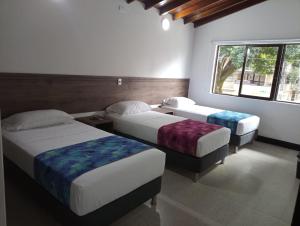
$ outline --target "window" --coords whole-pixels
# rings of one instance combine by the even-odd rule
[[[246,60],[241,87],[241,95],[258,97],[267,98],[271,98],[272,84],[273,86],[275,76],[274,76],[277,59],[278,52],[280,47],[268,46],[248,46],[247,49]]]
[[[282,69],[280,82],[278,90],[277,100],[280,101],[292,102],[296,103],[300,103],[300,45],[287,45],[285,50],[283,66]]]
[[[287,102],[300,103],[300,44],[264,44],[260,45],[223,45],[218,47],[214,80],[213,92],[217,94],[221,94],[269,100],[275,100]]]
[[[239,94],[239,90],[242,72],[245,52],[246,48],[245,46],[219,46],[218,56],[216,70],[215,83],[214,92],[220,94],[237,95]]]

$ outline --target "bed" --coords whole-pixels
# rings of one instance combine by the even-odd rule
[[[155,145],[167,153],[167,162],[169,162],[184,167],[196,172],[194,180],[197,181],[199,177],[199,174],[219,161],[223,162],[227,154],[230,135],[230,130],[224,127],[220,127],[202,136],[197,140],[196,149],[194,155],[185,152],[185,153],[169,146],[165,143],[160,143],[160,130],[167,126],[183,122],[188,121],[186,118],[160,113],[147,109],[141,112],[140,111],[128,114],[121,114],[108,108],[106,116],[114,121],[114,129],[124,135],[138,139]],[[201,123],[203,124],[208,125],[207,123]]]
[[[235,151],[237,151],[239,147],[245,144],[252,142],[256,138],[260,121],[260,118],[257,116],[244,113],[228,111],[223,110],[204,106],[196,105],[195,102],[187,98],[179,97],[175,97],[171,98],[166,98],[163,102],[162,108],[169,109],[173,111],[174,115],[215,124],[221,125],[231,129],[231,136],[230,143],[235,146]]]
[[[300,225],[300,185],[299,187],[298,194],[295,206],[293,217],[292,221],[291,226],[296,226]]]
[[[133,208],[152,198],[160,191],[161,181],[161,177],[164,171],[165,157],[164,153],[152,147],[141,144],[131,143],[135,141],[108,133],[89,126],[71,119],[68,123],[39,128],[16,131],[11,131],[3,129],[3,138],[4,154],[6,158],[33,179],[53,196],[57,200],[57,206],[64,206],[63,210],[71,222],[77,225],[105,225],[110,223]],[[130,153],[129,147],[135,150],[130,155],[116,158],[115,155],[123,155],[118,152],[114,152],[106,162],[105,153],[100,156],[91,155],[95,160],[97,166],[81,174],[71,181],[69,190],[62,187],[57,186],[59,190],[53,193],[53,188],[51,184],[57,181],[61,186],[61,174],[56,172],[50,174],[48,165],[53,166],[51,161],[55,161],[60,163],[55,165],[67,165],[66,156],[58,156],[52,157],[63,151],[67,153],[74,153],[78,155],[83,149],[87,154],[94,148],[93,144],[98,145],[107,144],[108,150],[115,149],[116,145],[122,146],[121,151]],[[67,204],[64,197],[56,193],[68,194]],[[53,181],[47,185],[49,179]],[[71,156],[71,162],[75,159]],[[82,144],[87,144],[87,148]],[[112,155],[114,158],[111,162]],[[139,147],[141,150],[137,151]],[[67,175],[70,176],[69,171]]]

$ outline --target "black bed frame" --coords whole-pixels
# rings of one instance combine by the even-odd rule
[[[167,163],[171,165],[175,165],[192,171],[197,173],[201,173],[205,171],[215,164],[216,163],[220,161],[224,163],[226,157],[228,152],[228,145],[226,145],[200,158],[188,155],[178,152],[164,148],[159,148],[166,153],[167,157]]]
[[[201,173],[202,173],[214,165],[219,161],[222,165],[224,162],[229,150],[229,146],[228,144],[223,146],[212,152],[200,158],[178,152],[158,145],[132,136],[130,135],[119,132],[114,131],[114,133],[122,136],[142,142],[157,148],[165,152],[166,154],[166,163],[172,165],[189,170],[195,173],[194,178],[193,177],[194,182],[198,181],[199,178]]]
[[[298,194],[295,206],[294,213],[292,221],[291,226],[299,226],[300,224],[300,185],[299,187]]]
[[[239,148],[240,147],[248,143],[251,143],[257,138],[258,134],[258,130],[255,130],[243,135],[233,135],[232,133],[230,140],[230,144],[232,144],[235,148],[235,152],[237,152]]]
[[[65,226],[101,226],[110,225],[114,221],[126,214],[131,210],[142,204],[152,198],[154,200],[156,199],[156,195],[161,191],[161,176],[140,187],[126,195],[121,197],[114,201],[84,216],[79,216],[74,213],[68,208],[64,206],[58,201],[48,192],[45,190],[36,182],[31,178],[12,162],[5,157],[4,166],[5,164],[5,174],[6,180],[9,180],[26,191],[26,195],[31,195],[34,201],[43,208],[47,208],[56,220],[60,221]]]

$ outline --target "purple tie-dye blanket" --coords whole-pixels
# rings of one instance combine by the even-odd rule
[[[158,145],[183,153],[194,156],[196,156],[197,142],[199,138],[219,129],[223,127],[221,126],[207,123],[188,119],[186,120],[170,124],[163,126],[159,129],[158,134],[157,141],[158,139]]]

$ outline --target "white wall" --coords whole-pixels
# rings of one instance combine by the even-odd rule
[[[189,93],[190,97],[205,105],[247,112],[259,115],[262,119],[259,133],[264,136],[289,142],[300,144],[300,105],[296,105],[234,97],[211,94],[210,92],[211,86],[214,56],[214,45],[213,41],[220,40],[250,40],[281,39],[300,38],[300,27],[299,23],[300,19],[300,0],[269,0],[265,2],[210,23],[204,26],[197,28],[195,33],[191,83]]]
[[[1,119],[0,122],[0,225],[2,226],[6,226],[6,216],[5,201],[5,197],[4,180],[4,176],[3,161],[2,144],[1,126]]]
[[[181,21],[171,22],[171,29],[166,32],[161,29],[161,18],[155,9],[145,11],[140,2],[134,2],[129,5],[122,0],[0,0],[0,72],[7,72],[49,73],[70,74],[79,74],[117,76],[136,76],[171,77],[176,78],[189,77],[189,72],[194,30],[192,25],[187,26]],[[125,10],[117,10],[120,4]]]

